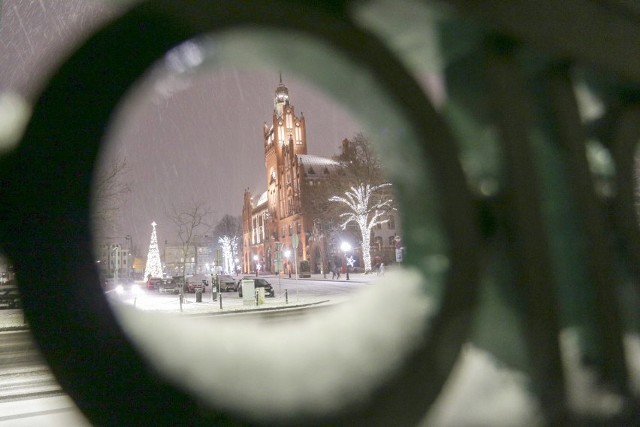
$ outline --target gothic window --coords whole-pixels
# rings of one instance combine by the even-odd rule
[[[299,124],[298,123],[295,129],[295,140],[297,145],[302,144],[302,132],[300,126],[299,128]]]
[[[281,126],[279,126],[278,129],[278,137],[279,143],[283,144],[284,142],[284,128]],[[281,125],[281,122],[280,123]]]
[[[291,110],[288,110],[286,116],[286,127],[288,128],[292,128],[293,126],[292,115],[290,111]]]

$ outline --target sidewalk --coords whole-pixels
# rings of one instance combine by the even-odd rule
[[[195,294],[186,294],[181,308],[178,295],[173,299],[159,301],[143,296],[134,301],[133,298],[126,299],[121,303],[133,305],[142,310],[197,316],[235,314],[273,310],[298,309],[311,306],[338,303],[347,298],[346,296],[296,296],[295,281],[295,275],[290,279],[286,276],[281,276],[281,279],[287,279],[289,288],[286,295],[284,291],[284,284],[279,286],[277,276],[273,274],[259,275],[268,279],[272,284],[276,292],[276,297],[265,297],[263,305],[246,305],[242,298],[232,297],[233,293],[221,293],[216,300],[212,300],[210,291],[202,295],[202,302],[195,302]],[[29,328],[25,321],[22,310],[12,309],[10,310],[0,310],[0,331],[24,330]],[[312,274],[310,278],[298,278],[300,285],[306,281],[346,282],[346,275],[342,274],[339,280],[332,280],[330,274],[325,277],[321,274]],[[378,278],[376,274],[350,273],[350,283],[367,283]],[[222,309],[220,309],[220,296],[222,300]]]

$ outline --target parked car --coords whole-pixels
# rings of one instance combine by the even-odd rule
[[[184,292],[195,293],[199,289],[204,293],[206,287],[209,286],[209,276],[201,274],[197,274],[186,278],[186,281],[184,287]]]
[[[14,280],[10,280],[0,285],[0,306],[8,308],[21,308],[21,302],[19,292],[16,284]]]
[[[218,278],[220,286],[220,292],[226,292],[230,290],[234,291],[238,291],[238,286],[235,279],[232,276],[228,275],[218,275]]]
[[[171,293],[176,294],[180,293],[180,288],[183,284],[182,278],[178,278],[174,277],[169,279],[161,279],[158,285],[158,289],[159,293]]]
[[[157,277],[152,277],[147,281],[146,285],[147,289],[152,290],[158,290],[160,285],[164,279]]]
[[[116,294],[122,297],[127,296],[131,296],[136,297],[142,295],[143,291],[140,285],[129,279],[125,279],[123,280],[119,280],[115,286],[114,290]]]
[[[242,286],[242,280],[253,280],[255,288],[265,288],[265,296],[271,297],[275,297],[275,291],[273,287],[266,279],[262,278],[258,278],[249,276],[245,276],[244,278],[240,280],[237,284],[239,297],[243,297]]]
[[[202,279],[200,282],[190,281],[187,282],[185,286],[185,292],[191,293],[195,293],[198,290],[202,291],[200,292],[205,292],[206,288],[210,285],[206,279]]]

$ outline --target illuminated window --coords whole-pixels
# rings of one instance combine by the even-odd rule
[[[279,126],[278,129],[278,138],[280,144],[284,143],[284,128],[281,126]]]
[[[295,129],[295,138],[296,144],[302,144],[302,133],[301,128],[297,126]]]

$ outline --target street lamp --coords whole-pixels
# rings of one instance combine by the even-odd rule
[[[259,258],[257,254],[253,256],[255,267],[256,272],[256,276],[258,276],[258,260]]]
[[[291,256],[291,251],[289,250],[285,250],[284,255],[287,260],[287,264],[288,270],[289,278],[291,278],[291,270],[289,262],[290,254]]]
[[[347,260],[347,253],[352,249],[351,245],[347,242],[342,242],[340,247],[343,252],[344,252],[345,260],[347,261],[346,272],[346,280],[349,280],[349,263]]]

